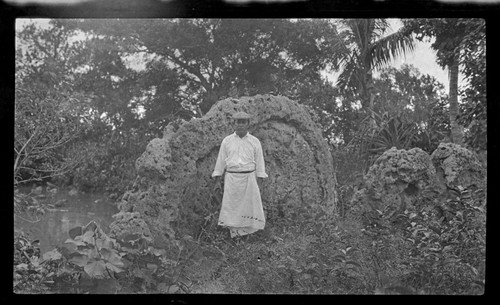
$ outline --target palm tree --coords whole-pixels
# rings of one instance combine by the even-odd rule
[[[362,108],[366,110],[370,116],[370,126],[374,127],[373,102],[375,96],[373,84],[372,72],[387,65],[393,59],[402,54],[413,51],[415,46],[412,37],[404,32],[398,31],[388,35],[385,35],[389,28],[389,23],[384,19],[343,19],[339,21],[339,28],[344,30],[340,33],[344,38],[343,52],[340,61],[343,69],[337,80],[337,85],[343,92],[358,95],[361,100]]]
[[[476,31],[484,30],[484,23],[476,21],[478,19],[450,18],[435,18],[431,19],[415,19],[403,20],[403,31],[416,34],[416,38],[422,41],[424,37],[434,37],[435,40],[431,46],[437,53],[437,61],[440,66],[449,68],[449,113],[451,132],[451,139],[453,143],[462,144],[463,140],[463,129],[458,123],[459,110],[458,97],[458,80],[460,60],[460,55],[465,37]]]
[[[463,140],[463,131],[461,127],[458,123],[459,112],[458,95],[458,83],[459,67],[459,63],[458,56],[454,56],[450,61],[448,68],[449,68],[449,113],[451,133],[451,138],[453,143],[458,144],[462,144]]]

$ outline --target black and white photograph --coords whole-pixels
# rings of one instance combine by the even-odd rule
[[[109,16],[104,18],[23,16],[15,19],[15,62],[13,100],[13,294],[320,295],[481,295],[485,294],[487,166],[486,19],[478,17],[298,17],[254,18]]]

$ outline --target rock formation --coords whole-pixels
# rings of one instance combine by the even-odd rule
[[[447,188],[457,190],[459,186],[464,189],[473,187],[475,188],[483,186],[485,179],[486,171],[477,157],[474,153],[458,145],[450,143],[441,143],[431,156],[434,165],[438,175],[437,176],[441,184]]]
[[[264,207],[268,221],[281,217],[286,219],[293,208],[322,206],[333,212],[335,205],[335,187],[333,179],[332,158],[319,126],[313,121],[306,107],[286,98],[268,95],[259,95],[252,97],[230,98],[217,102],[205,116],[178,125],[170,124],[165,130],[163,138],[152,140],[141,157],[136,162],[138,177],[133,190],[125,193],[120,204],[121,214],[138,213],[147,225],[157,244],[162,244],[178,234],[196,234],[200,227],[212,215],[216,221],[220,206],[212,201],[214,182],[211,177],[221,142],[224,137],[232,133],[231,118],[232,114],[238,111],[244,111],[252,115],[251,126],[249,131],[261,141],[268,176],[261,191]]]
[[[403,211],[409,205],[415,205],[424,202],[429,202],[436,204],[448,196],[450,190],[462,190],[482,187],[485,183],[485,171],[475,155],[468,150],[458,145],[450,143],[441,143],[435,151],[430,155],[418,148],[408,150],[392,148],[381,155],[370,168],[364,179],[365,187],[355,193],[351,202],[351,217],[358,217],[374,211],[389,218]]]
[[[430,157],[427,153],[417,147],[409,150],[398,150],[393,147],[382,154],[370,168],[364,180],[366,187],[355,194],[353,198],[357,206],[361,205],[372,210],[378,210],[385,214],[390,213],[394,213],[405,209],[407,205],[413,204],[421,193],[420,191],[427,188],[435,183],[436,173]]]

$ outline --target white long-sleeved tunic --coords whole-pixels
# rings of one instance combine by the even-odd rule
[[[247,132],[245,136],[241,138],[235,133],[232,134],[224,138],[221,144],[215,168],[212,174],[213,177],[220,176],[224,173],[224,170],[233,171],[250,171],[255,170],[257,177],[266,178],[268,177],[265,171],[265,166],[261,144],[259,140],[254,136]]]

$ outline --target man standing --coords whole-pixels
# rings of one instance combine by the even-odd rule
[[[214,171],[211,176],[217,178],[216,185],[220,184],[221,177],[224,177],[224,190],[221,209],[218,224],[230,228],[230,237],[247,235],[263,229],[265,225],[265,218],[260,193],[263,178],[267,178],[261,144],[259,140],[248,132],[251,116],[244,112],[239,112],[233,115],[235,131],[236,132],[224,138],[221,145]]]

